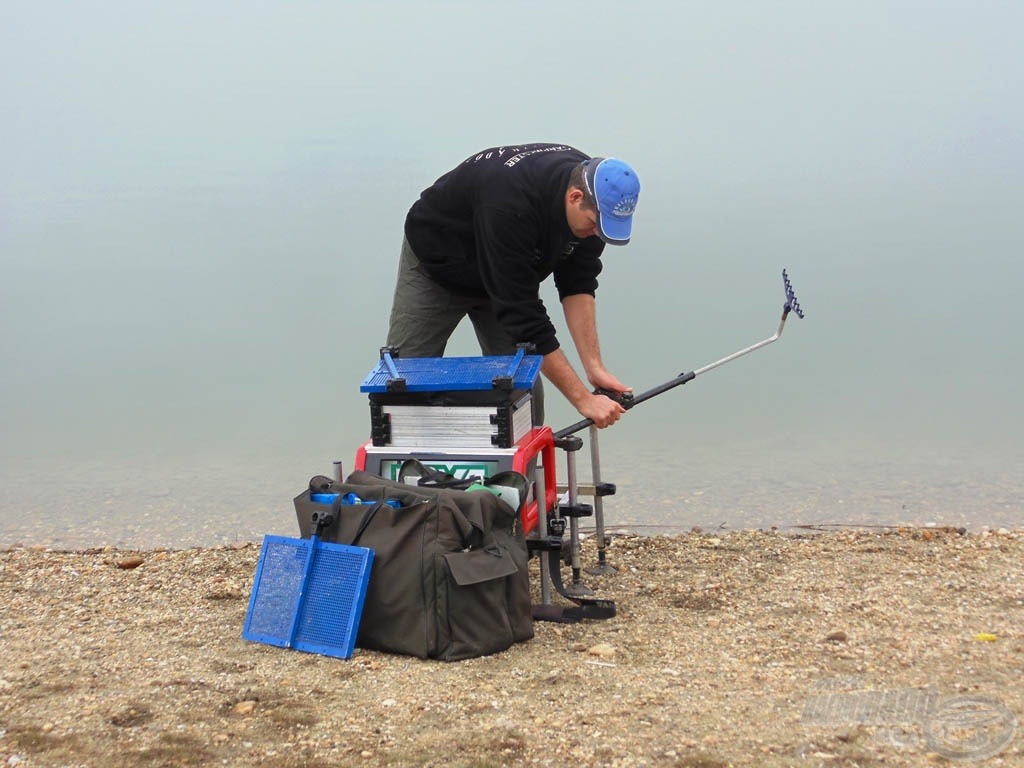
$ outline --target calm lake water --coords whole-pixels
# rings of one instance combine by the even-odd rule
[[[869,445],[795,447],[762,439],[738,445],[715,444],[710,451],[681,451],[675,439],[629,448],[607,431],[601,435],[602,479],[616,484],[618,493],[604,500],[606,528],[648,535],[680,533],[698,527],[705,531],[776,527],[794,532],[804,526],[948,525],[972,529],[1021,526],[1022,474],[1011,474],[980,456],[929,454],[923,449],[902,455],[880,455]],[[121,547],[168,547],[201,546],[260,540],[264,534],[299,535],[292,502],[312,475],[332,473],[332,454],[303,461],[296,456],[145,457],[113,459],[24,461],[4,473],[0,500],[4,513],[0,526],[0,543],[75,548],[110,545]],[[578,459],[581,482],[591,478],[589,456],[585,450]],[[565,482],[564,458],[559,456],[558,481]],[[344,466],[351,467],[352,456],[337,454]],[[584,519],[582,530],[593,529],[593,519]]]
[[[620,489],[606,504],[607,523],[648,533],[806,524],[1020,526],[1024,517],[1024,302],[1024,120],[1017,35],[1024,17],[1021,3],[936,4],[923,16],[916,4],[890,3],[750,8],[673,6],[653,14],[572,4],[524,6],[543,15],[499,20],[470,5],[177,3],[169,5],[15,3],[0,27],[0,452],[0,548],[19,543],[61,547],[209,545],[297,532],[291,498],[340,458],[348,468],[368,432],[368,407],[358,388],[383,343],[405,212],[423,187],[477,149],[504,142],[557,141],[630,161],[643,182],[633,242],[607,254],[598,297],[602,349],[609,368],[640,392],[773,334],[783,302],[781,271],[787,267],[808,318],[790,320],[780,341],[644,405],[602,436],[603,475]],[[590,50],[616,51],[565,71],[569,31]],[[577,417],[552,393],[548,423],[559,429]],[[462,329],[448,354],[476,354],[472,334]],[[541,293],[559,328],[564,328],[551,285]]]

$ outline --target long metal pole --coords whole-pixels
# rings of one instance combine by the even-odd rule
[[[542,539],[548,536],[548,511],[546,505],[546,492],[544,476],[544,467],[539,463],[535,471],[534,493],[537,504],[537,512],[538,518],[537,522],[536,535]],[[551,584],[549,563],[546,550],[541,550],[540,563],[541,605],[550,605],[552,600],[551,595]]]
[[[598,430],[596,426],[591,425],[589,431],[589,444],[591,457],[592,479],[594,490],[593,506],[596,531],[597,565],[586,570],[593,575],[602,575],[615,572],[615,568],[606,563],[606,537],[604,524],[603,503]]]

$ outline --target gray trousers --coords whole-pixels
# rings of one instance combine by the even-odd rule
[[[470,317],[483,356],[511,356],[516,353],[516,342],[499,323],[490,299],[459,295],[436,283],[425,271],[407,241],[403,240],[386,344],[397,349],[400,357],[443,357],[448,340],[464,317]],[[543,424],[543,383],[538,376],[533,391],[534,424]]]

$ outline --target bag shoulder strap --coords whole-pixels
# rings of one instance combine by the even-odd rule
[[[379,502],[371,506],[367,505],[359,524],[349,544],[352,546],[358,546],[358,542],[377,513],[380,508],[385,505],[384,502]]]

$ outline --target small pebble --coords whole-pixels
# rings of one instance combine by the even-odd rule
[[[612,646],[606,643],[599,643],[589,648],[587,653],[605,659],[609,659],[614,657],[616,653],[616,649]]]
[[[241,701],[234,705],[233,710],[236,714],[244,715],[249,715],[253,713],[256,707],[257,703],[255,700],[247,700],[245,701]]]

